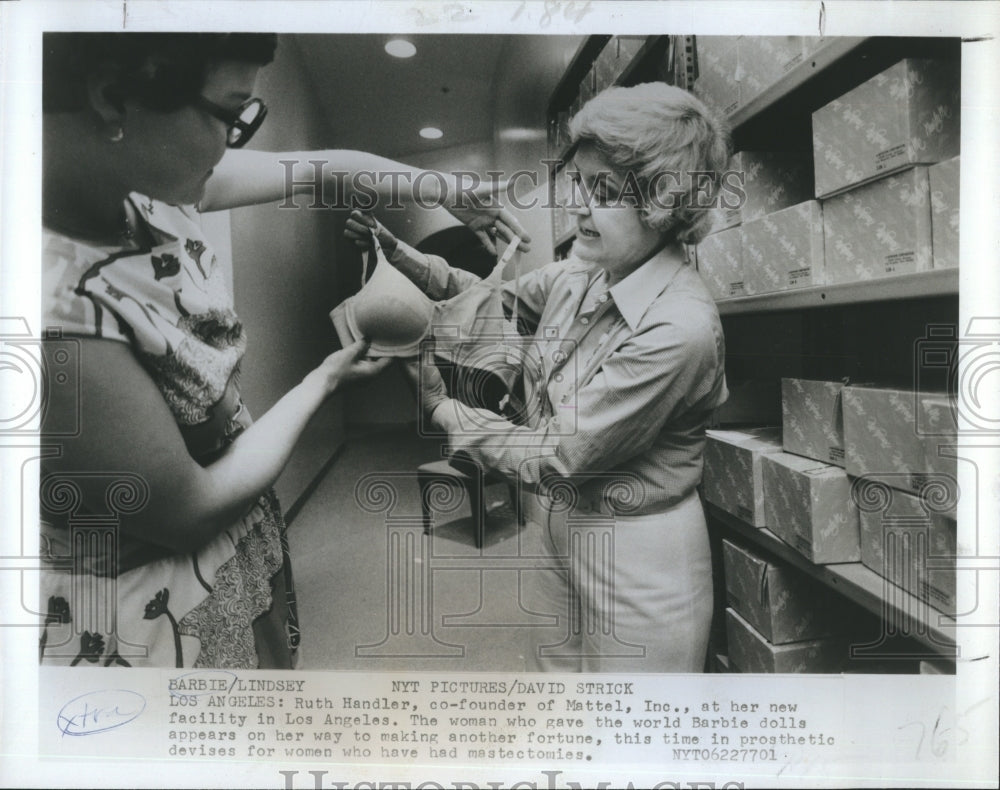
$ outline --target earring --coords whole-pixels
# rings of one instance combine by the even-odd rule
[[[112,134],[108,139],[113,143],[119,143],[123,140],[125,135],[123,127],[119,126]]]

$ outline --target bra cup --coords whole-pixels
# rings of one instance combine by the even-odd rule
[[[344,304],[349,329],[356,338],[367,337],[371,343],[371,352],[384,355],[407,356],[416,354],[420,343],[429,330],[434,314],[434,303],[405,276],[380,257],[371,277],[361,290]]]

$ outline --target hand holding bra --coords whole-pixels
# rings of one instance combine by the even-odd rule
[[[359,292],[345,300],[332,311],[331,316],[339,335],[347,331],[348,337],[340,336],[344,346],[366,337],[370,342],[370,355],[385,357],[412,357],[418,355],[420,343],[430,330],[436,306],[420,289],[388,262],[374,231],[372,235],[375,267],[370,279],[368,277],[369,251],[363,253],[362,287]]]

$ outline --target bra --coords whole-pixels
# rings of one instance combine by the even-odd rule
[[[449,328],[459,328],[457,333],[444,332],[451,337],[438,339],[437,353],[448,357],[447,346],[454,345],[465,346],[465,353],[469,354],[467,333],[460,329],[473,319],[482,300],[499,289],[502,271],[516,252],[521,239],[515,239],[507,248],[491,274],[471,289],[442,302],[434,302],[387,260],[374,231],[372,235],[376,263],[371,278],[367,279],[369,251],[363,253],[362,287],[360,291],[337,306],[330,314],[339,335],[346,332],[348,338],[340,337],[344,345],[365,338],[370,341],[369,355],[386,357],[413,357],[418,355],[421,343],[435,324]],[[513,321],[516,327],[516,298]]]
[[[360,291],[340,304],[330,315],[336,326],[346,328],[352,342],[366,337],[370,342],[370,355],[385,357],[412,357],[418,355],[420,344],[430,329],[435,311],[435,303],[405,276],[388,262],[374,232],[372,232],[373,249],[376,260],[374,272],[368,280],[369,251],[363,252],[362,286]]]

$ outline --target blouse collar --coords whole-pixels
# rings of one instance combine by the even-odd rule
[[[668,245],[624,278],[609,289],[617,307],[632,331],[636,331],[641,320],[651,305],[669,285],[685,263],[682,250],[679,245]]]

